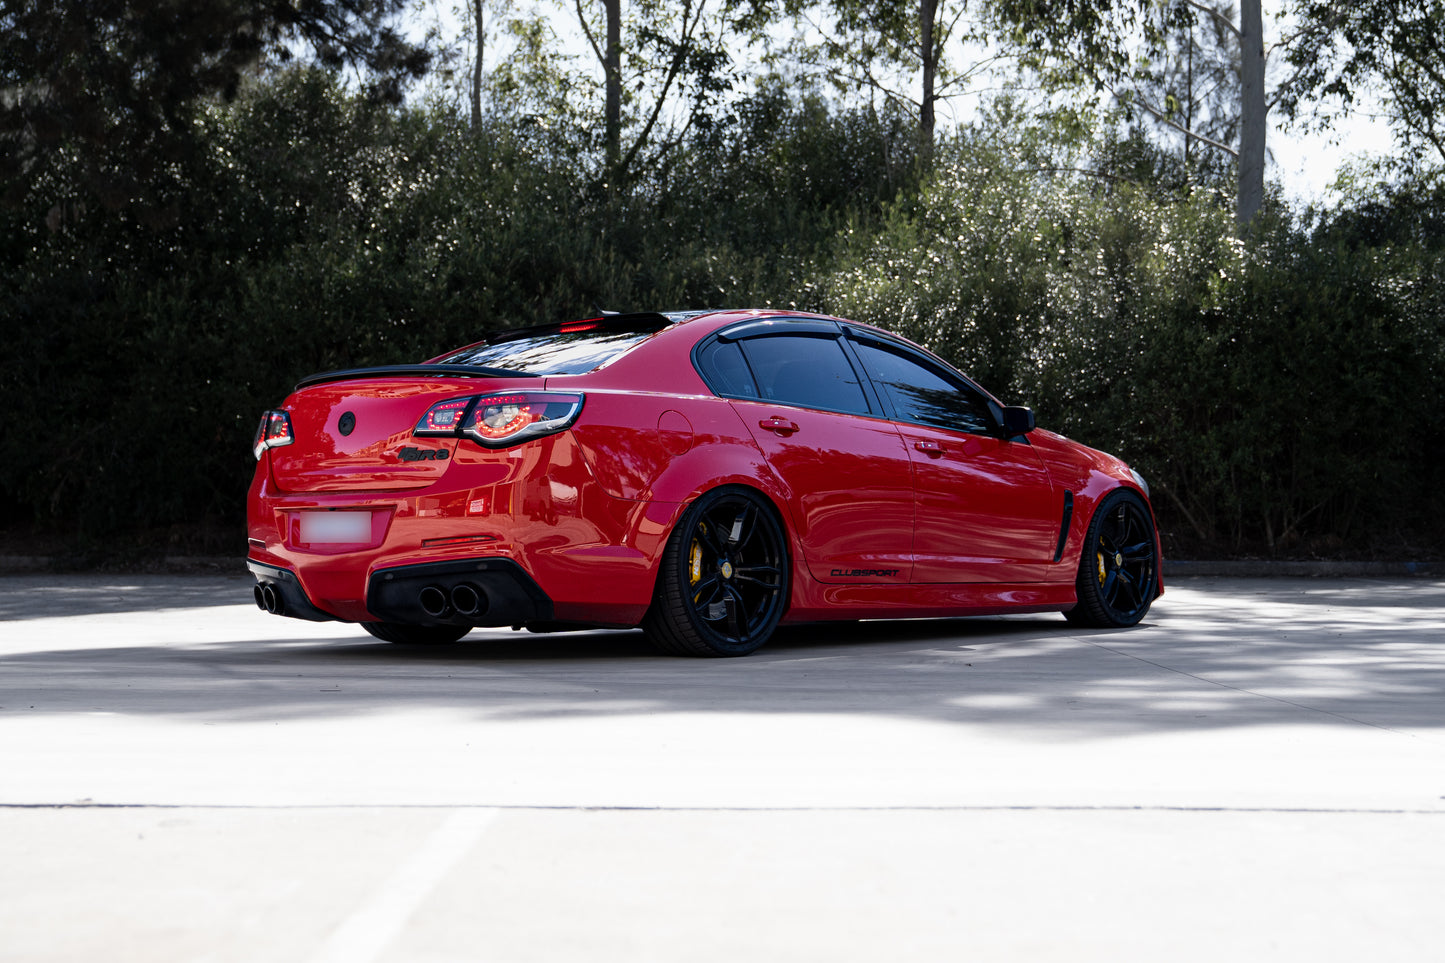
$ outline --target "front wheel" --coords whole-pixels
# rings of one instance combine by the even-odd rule
[[[777,625],[787,601],[789,572],[785,533],[770,504],[760,494],[743,487],[726,487],[704,493],[685,513],[665,546],[653,602],[642,625],[655,647],[672,654],[715,657],[748,655],[766,642]]]
[[[371,635],[383,641],[408,645],[444,645],[456,642],[470,631],[470,626],[438,625],[434,626],[387,622],[362,622],[362,627]]]
[[[1148,507],[1138,495],[1128,489],[1119,489],[1107,496],[1096,511],[1087,531],[1076,583],[1078,604],[1065,614],[1069,621],[1083,626],[1111,628],[1133,626],[1144,617],[1157,594],[1158,566],[1154,528]]]

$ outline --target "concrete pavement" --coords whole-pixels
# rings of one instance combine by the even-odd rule
[[[527,960],[918,959],[1421,960],[1445,956],[1445,925],[1435,910],[1445,871],[1445,581],[1405,580],[1176,580],[1143,627],[1126,632],[1080,631],[1054,616],[797,628],[746,660],[698,661],[656,657],[635,632],[544,636],[487,630],[450,649],[421,652],[375,642],[354,627],[275,619],[254,609],[242,578],[9,576],[0,586],[0,960]]]

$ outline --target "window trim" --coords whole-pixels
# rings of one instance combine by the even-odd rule
[[[743,350],[739,346],[738,351],[754,390],[753,395],[743,395],[728,393],[719,389],[710,378],[702,359],[705,352],[716,344],[737,344],[733,339],[720,337],[717,332],[696,343],[691,352],[691,362],[695,372],[705,385],[716,397],[726,399],[758,402],[763,401],[757,378]]]
[[[886,410],[881,404],[871,379],[859,364],[859,360],[846,344],[842,332],[835,327],[831,332],[824,329],[784,328],[755,332],[737,340],[760,393],[756,401],[797,409],[855,416],[887,419]],[[867,410],[862,411],[845,408],[826,407],[767,397],[762,391],[747,345],[782,337],[805,338],[831,342],[837,345],[840,355],[854,376]]]
[[[698,342],[692,349],[691,360],[695,371],[711,392],[719,398],[880,420],[891,420],[874,383],[847,341],[842,326],[837,322],[819,319],[766,318],[744,321],[714,332]],[[854,374],[868,410],[860,411],[807,405],[766,397],[744,343],[779,336],[799,336],[830,340],[839,345],[844,359]],[[717,342],[737,344],[757,394],[750,396],[722,392],[709,378],[701,361],[702,353]]]

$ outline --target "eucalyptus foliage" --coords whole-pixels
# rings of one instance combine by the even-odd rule
[[[72,186],[88,201],[116,209],[132,206],[157,225],[175,218],[177,209],[170,194],[184,186],[175,179],[176,165],[187,163],[199,146],[191,131],[194,106],[209,97],[233,97],[243,78],[264,63],[288,62],[302,49],[327,69],[351,68],[364,72],[367,95],[392,103],[399,102],[406,83],[426,73],[431,54],[405,39],[394,27],[406,0],[304,0],[292,3],[243,0],[0,0],[0,201],[15,203],[58,165],[68,165]]]
[[[1420,168],[1437,176],[1445,162],[1445,0],[1360,0],[1346,4],[1338,0],[1304,0],[1299,13],[1307,27],[1288,55],[1297,72],[1293,83],[1286,90],[1281,105],[1291,117],[1313,118],[1325,127],[1350,113],[1362,98],[1376,92],[1383,97],[1385,112],[1401,150],[1393,159],[1405,169]]]

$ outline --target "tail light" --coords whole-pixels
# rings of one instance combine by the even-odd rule
[[[253,452],[258,460],[266,449],[292,444],[296,440],[287,412],[279,410],[272,410],[264,413],[257,431],[253,445]]]
[[[448,400],[432,406],[415,425],[414,436],[467,437],[488,448],[501,448],[565,430],[577,420],[584,400],[581,394],[544,391],[522,391]]]

